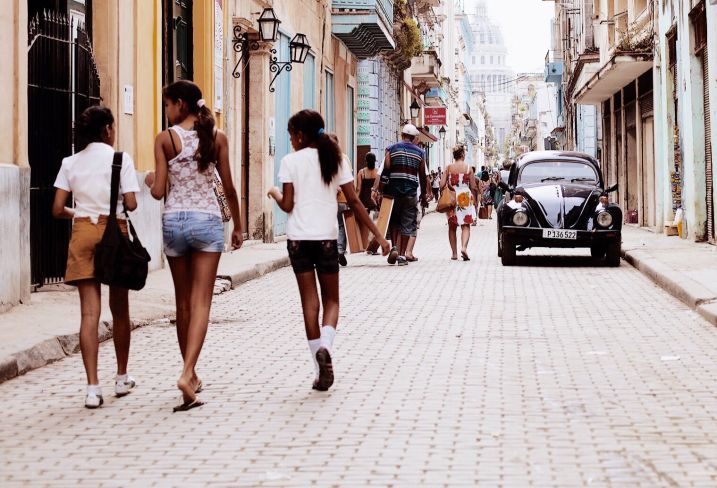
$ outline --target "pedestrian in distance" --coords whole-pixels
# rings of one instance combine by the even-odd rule
[[[433,199],[437,202],[439,198],[440,186],[440,175],[434,171],[432,171],[431,174],[431,187],[433,195]]]
[[[447,188],[456,193],[456,207],[447,213],[449,229],[449,241],[452,253],[451,260],[457,260],[457,242],[456,231],[459,226],[461,227],[461,256],[464,261],[470,261],[467,251],[470,238],[470,227],[476,218],[476,212],[473,197],[475,186],[474,170],[465,163],[465,148],[457,145],[453,150],[454,162],[447,167],[441,182],[441,189]]]
[[[357,176],[356,189],[360,200],[374,221],[377,217],[377,213],[379,209],[379,205],[377,201],[378,195],[373,188],[380,175],[376,167],[376,155],[370,151],[365,157],[366,166],[358,172]],[[362,237],[367,236],[367,241],[370,242],[373,236],[366,227],[359,224],[361,235]],[[366,251],[370,254],[377,254],[377,252]]]
[[[55,182],[56,192],[51,214],[57,219],[73,219],[71,239],[69,244],[65,283],[77,287],[81,306],[80,346],[87,379],[85,407],[92,409],[101,406],[104,401],[98,377],[98,352],[99,348],[98,329],[101,307],[101,284],[95,277],[94,258],[95,248],[101,240],[108,221],[111,205],[110,199],[115,137],[114,118],[109,108],[98,106],[92,106],[85,110],[76,121],[76,131],[78,138],[85,147],[74,155],[64,158]],[[117,372],[115,380],[115,394],[119,397],[126,395],[136,386],[136,382],[127,372],[131,333],[128,297],[128,289],[110,286],[109,304],[113,319],[113,338],[117,361]],[[127,226],[123,210],[131,211],[137,208],[136,193],[139,187],[133,162],[129,154],[123,153],[117,210],[118,223],[122,232],[127,234]],[[66,206],[71,193],[74,200],[74,209]]]
[[[157,135],[155,143],[155,172],[147,175],[145,182],[156,200],[166,196],[163,218],[164,251],[169,263],[175,290],[177,338],[184,363],[177,385],[183,396],[183,402],[174,411],[186,411],[204,404],[197,395],[204,387],[195,370],[207,331],[218,264],[224,248],[224,227],[221,211],[214,188],[216,171],[221,181],[233,223],[231,242],[233,250],[242,247],[243,239],[238,198],[231,176],[227,136],[221,131],[216,129],[213,115],[202,98],[201,89],[191,81],[181,80],[164,87],[163,94],[166,114],[171,127]]]
[[[351,169],[339,146],[325,130],[324,120],[319,113],[313,110],[301,110],[289,119],[288,128],[291,144],[295,152],[289,154],[282,159],[278,175],[283,188],[271,188],[268,194],[288,216],[287,229],[287,246],[292,267],[295,274],[301,299],[306,334],[315,372],[312,388],[321,391],[327,391],[334,382],[333,360],[332,353],[339,313],[339,271],[337,241],[338,234],[336,193],[340,187],[358,220],[377,236],[384,255],[389,253],[389,244],[381,235],[356,194]],[[323,304],[323,314],[320,328],[318,315]],[[321,300],[317,287],[317,277],[321,291]]]
[[[410,238],[416,236],[417,230],[417,218],[419,198],[418,193],[420,187],[420,203],[423,207],[427,203],[425,153],[416,143],[419,133],[417,128],[411,124],[407,124],[402,128],[401,141],[388,147],[384,159],[384,173],[389,174],[389,184],[384,189],[384,193],[394,198],[394,205],[389,224],[390,233],[393,247],[388,257],[388,263],[402,266],[408,264],[406,256]]]

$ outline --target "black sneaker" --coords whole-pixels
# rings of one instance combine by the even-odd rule
[[[327,391],[332,385],[334,381],[334,376],[332,364],[332,359],[329,352],[325,347],[320,347],[316,354],[316,358],[319,365],[319,378],[314,384],[314,389],[321,391]]]
[[[398,258],[398,251],[396,247],[394,247],[396,246],[392,247],[387,259],[388,264],[392,265],[395,264]]]
[[[403,256],[399,256],[397,259],[397,265],[400,266],[404,266],[408,265],[408,260]]]
[[[338,259],[339,264],[343,267],[347,266],[347,260],[345,256],[345,254],[341,253],[343,254],[339,254]]]

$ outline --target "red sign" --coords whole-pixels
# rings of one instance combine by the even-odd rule
[[[425,125],[447,125],[447,109],[444,107],[424,107],[424,121]]]

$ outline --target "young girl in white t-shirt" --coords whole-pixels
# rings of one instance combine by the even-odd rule
[[[282,159],[278,176],[283,186],[283,192],[274,186],[267,195],[275,200],[280,208],[289,214],[287,226],[288,251],[300,292],[307,338],[316,374],[312,388],[323,391],[329,390],[334,381],[331,352],[339,315],[339,271],[337,242],[338,232],[336,195],[339,187],[343,192],[358,221],[377,236],[381,235],[356,194],[351,169],[342,155],[341,149],[324,130],[324,120],[318,112],[311,110],[302,110],[289,118],[288,129],[292,146],[295,151]],[[322,327],[318,327],[320,304],[316,282],[317,276],[321,289],[321,303],[323,307]],[[384,255],[388,254],[390,247],[384,237],[378,237]]]

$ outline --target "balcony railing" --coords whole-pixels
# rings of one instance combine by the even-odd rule
[[[395,46],[393,38],[393,20],[394,0],[332,0],[332,33],[342,40],[347,47],[359,58],[371,57],[383,51],[393,50]]]

